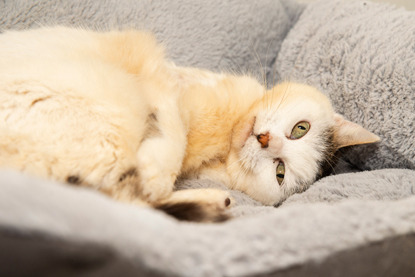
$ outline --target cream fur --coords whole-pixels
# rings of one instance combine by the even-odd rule
[[[297,186],[308,186],[315,178],[322,152],[319,135],[321,131],[336,126],[350,126],[338,121],[328,99],[315,89],[304,85],[284,83],[267,92],[257,81],[250,77],[211,73],[200,69],[178,67],[164,58],[163,49],[148,33],[135,31],[111,32],[102,33],[58,27],[19,32],[8,32],[0,36],[0,165],[14,168],[37,175],[65,182],[79,179],[80,184],[98,189],[119,200],[140,203],[142,199],[151,203],[159,201],[180,201],[183,197],[172,192],[177,177],[206,177],[220,180],[231,188],[239,189],[265,204],[278,203],[297,190]],[[184,195],[211,206],[213,197],[220,203],[214,207],[225,209],[222,201],[228,197],[227,193],[195,190]],[[304,138],[294,141],[287,139],[294,125],[301,120],[307,120],[313,126]],[[283,186],[279,186],[275,177],[276,159],[283,159],[287,170]],[[271,133],[270,148],[262,149],[254,136],[264,132]],[[149,136],[149,118],[154,121],[156,134]],[[366,132],[365,143],[371,141]],[[359,144],[356,138],[351,144]]]

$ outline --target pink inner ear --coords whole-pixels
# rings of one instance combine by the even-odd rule
[[[335,126],[334,139],[338,149],[339,148],[354,145],[372,143],[376,142],[381,139],[376,135],[367,130],[358,124],[352,122],[345,119],[339,114],[334,115],[335,122]]]

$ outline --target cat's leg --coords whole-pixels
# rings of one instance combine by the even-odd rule
[[[204,222],[218,222],[223,221],[229,218],[227,211],[228,209],[234,201],[230,196],[229,192],[223,190],[206,188],[204,189],[187,189],[173,192],[171,196],[155,204],[155,208],[159,209],[181,220]]]
[[[175,181],[180,171],[185,153],[186,145],[186,135],[187,137],[186,127],[181,117],[176,97],[168,97],[162,101],[158,101],[158,105],[148,117],[147,122],[147,130],[144,135],[144,138],[137,154],[138,166],[140,173],[141,192],[143,197],[146,201],[153,202],[166,197],[172,193]]]

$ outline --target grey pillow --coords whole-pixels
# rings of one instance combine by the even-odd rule
[[[346,151],[345,158],[360,169],[375,169],[393,167],[415,169],[415,13],[387,5],[361,1],[339,1],[321,1],[309,5],[287,37],[283,44],[276,63],[278,80],[289,79],[307,83],[321,88],[331,99],[337,111],[349,119],[362,125],[380,136],[382,140],[379,144],[354,147]]]
[[[149,30],[155,33],[158,39],[164,43],[168,50],[168,56],[181,65],[202,67],[212,70],[224,70],[251,74],[257,77],[262,77],[264,68],[268,73],[271,65],[275,60],[283,40],[305,6],[289,0],[263,0],[255,2],[248,0],[215,0],[196,2],[189,0],[159,0],[155,1],[147,0],[101,0],[57,0],[53,1],[45,0],[17,0],[0,3],[0,19],[0,30],[12,29],[24,29],[41,26],[58,25],[85,27],[95,29],[132,28]]]

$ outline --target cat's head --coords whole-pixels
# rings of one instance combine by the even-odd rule
[[[262,203],[271,205],[280,203],[290,195],[304,190],[317,179],[327,174],[327,169],[334,167],[335,159],[335,152],[340,148],[351,145],[370,143],[378,141],[379,137],[368,131],[359,125],[346,120],[334,111],[330,102],[326,96],[313,87],[294,83],[283,83],[268,91],[261,100],[252,107],[249,114],[237,125],[233,133],[232,146],[227,165],[228,171],[232,179],[232,184],[235,189],[241,190]]]

